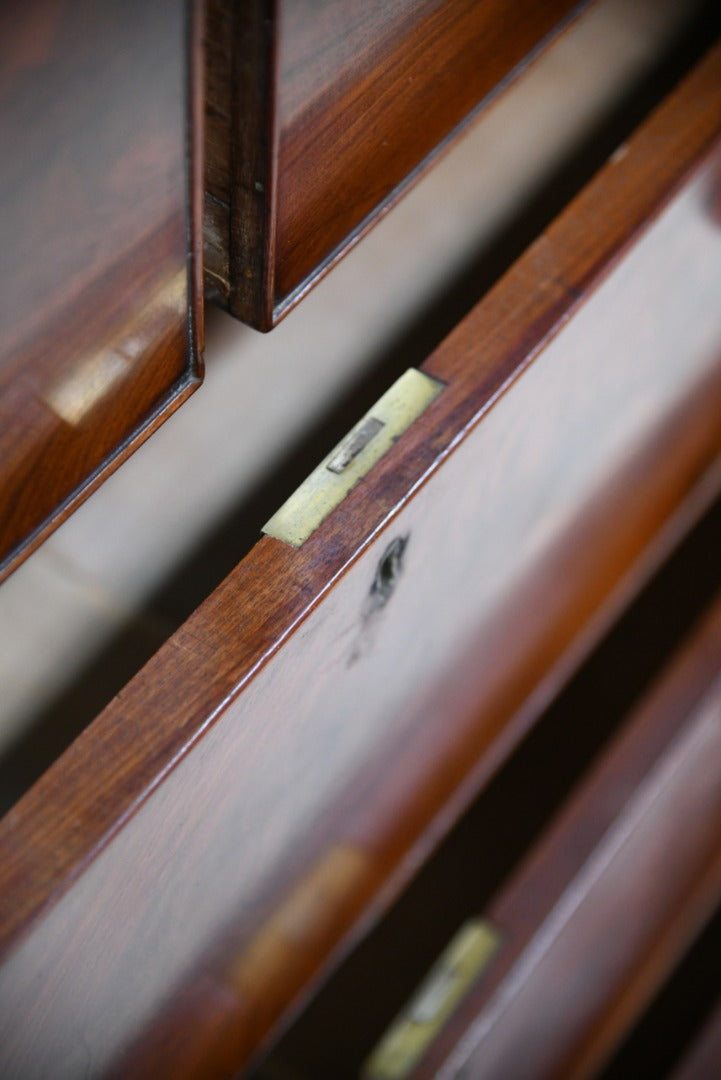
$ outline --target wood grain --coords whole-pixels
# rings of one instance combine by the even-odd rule
[[[155,1076],[233,1075],[319,975],[381,910],[535,719],[544,702],[721,486],[721,316],[717,301],[721,270],[717,205],[721,124],[721,51],[714,51],[423,366],[447,388],[299,551],[266,537],[0,824],[2,1060],[7,1076],[30,1067],[72,1077],[80,1068]],[[407,537],[402,571],[387,603],[369,613],[367,598],[387,550],[399,536]]]
[[[721,734],[721,601],[718,597],[707,617],[626,724],[624,730],[572,796],[563,811],[483,915],[503,931],[503,943],[492,968],[471,993],[413,1074],[414,1078],[489,1077],[584,1077],[593,1075],[640,1014],[721,899],[721,759],[714,748]]]
[[[199,309],[201,212],[190,186],[200,180],[202,128],[198,123],[201,65],[198,12],[189,18],[182,0],[165,0],[158,4],[37,0],[5,5],[0,16],[0,135],[5,152],[0,174],[0,577],[7,573],[83,497],[196,386],[199,378],[202,313]]]
[[[340,0],[309,4],[306,0],[254,1],[211,0],[209,7],[208,142],[207,198],[208,286],[238,317],[261,329],[269,329],[359,236],[388,209],[410,182],[478,107],[560,28],[579,5],[571,0],[521,0],[511,12],[501,0],[408,0],[390,5],[377,0],[359,6]]]

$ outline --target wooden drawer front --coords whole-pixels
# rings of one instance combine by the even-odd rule
[[[7,953],[0,973],[0,1054],[5,1074],[73,1076],[91,1054],[96,1072],[172,1076],[233,1075],[360,924],[373,918],[534,721],[544,701],[721,486],[721,231],[718,218],[721,122],[721,50],[715,49],[422,366],[445,388],[299,549],[267,536],[0,824],[1,941]]]
[[[562,812],[483,915],[499,934],[499,945],[489,967],[417,1067],[403,1071],[384,1068],[391,1058],[379,1053],[368,1080],[419,1080],[432,1077],[455,1078],[594,1076],[721,900],[721,631],[721,599],[717,601],[705,620],[625,725],[623,731],[566,804]]]
[[[199,377],[199,309],[189,315],[197,299],[200,222],[188,209],[191,180],[186,151],[187,107],[198,89],[197,18],[189,32],[183,0],[168,0],[152,5],[111,0],[48,4],[10,4],[3,13],[0,37],[0,136],[4,150],[0,177],[0,578],[22,557],[193,388]]]
[[[353,241],[384,212],[430,156],[477,106],[580,5],[569,0],[524,0],[511,8],[501,0],[408,0],[390,5],[379,0],[358,5],[342,0],[325,0],[321,3],[211,0],[209,11],[207,214],[208,285],[222,296],[234,314],[257,327],[268,330]]]

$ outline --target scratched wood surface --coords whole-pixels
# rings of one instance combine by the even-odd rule
[[[266,537],[0,824],[2,1062],[7,1076],[51,1068],[57,1077],[91,1072],[159,1076],[234,1075],[298,997],[379,912],[524,733],[559,683],[721,486],[721,354],[719,186],[721,163],[721,50],[715,49],[423,366],[447,387],[299,551]],[[385,556],[397,537],[408,538],[400,566],[390,572]],[[393,585],[384,604],[369,603],[378,574]]]
[[[206,212],[208,285],[239,318],[268,330],[353,241],[385,211],[441,145],[488,96],[583,5],[571,0],[523,0],[511,10],[500,0],[408,0],[390,5],[377,0],[358,6],[342,0],[237,3],[232,0],[210,0],[208,22],[208,156]]]
[[[0,22],[0,140],[4,150],[0,171],[0,572],[1,578],[113,467],[188,394],[199,378],[200,308],[198,301],[201,228],[198,199],[189,193],[200,181],[200,68],[198,12],[190,16],[182,0],[167,0],[151,5],[136,2],[37,0],[3,5]]]
[[[721,689],[721,598],[717,598],[706,618],[630,718],[617,740],[579,786],[534,850],[483,913],[502,933],[503,940],[495,959],[411,1075],[416,1080],[431,1077],[553,1077],[594,1076],[721,901]]]

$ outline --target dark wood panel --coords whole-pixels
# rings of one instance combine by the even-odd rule
[[[718,1074],[721,1063],[721,1004],[717,1004],[711,1016],[707,1021],[679,1067],[673,1073],[673,1080],[712,1080]]]
[[[157,1076],[232,1075],[324,968],[383,907],[525,732],[546,700],[721,485],[721,314],[716,303],[721,272],[718,220],[721,67],[716,49],[423,366],[446,384],[442,393],[299,550],[266,537],[0,825],[2,1050],[7,1072],[28,1066],[69,1076],[90,1059],[94,1070]],[[407,538],[401,569],[388,569],[388,551],[399,537]],[[383,605],[369,605],[379,575],[393,586]]]
[[[695,1043],[701,1040],[703,1030],[717,1001],[721,984],[717,959],[721,949],[721,907],[718,907],[698,938],[693,943],[651,1004],[598,1075],[597,1080],[625,1080],[629,1076],[673,1076]]]
[[[200,372],[199,248],[201,241],[200,207],[190,191],[201,175],[199,11],[190,14],[183,0],[154,3],[36,1],[4,4],[0,19],[0,137],[4,150],[0,178],[0,577],[19,560],[196,385]]]
[[[721,897],[721,760],[715,748],[721,733],[721,603],[718,599],[705,621],[627,722],[624,730],[570,799],[561,814],[483,915],[501,932],[502,942],[493,962],[416,1069],[407,1075],[420,1079],[443,1073],[444,1077],[582,1077],[594,1075],[703,926]]]
[[[469,115],[581,5],[570,0],[523,0],[511,9],[500,0],[409,0],[389,5],[378,0],[358,6],[342,0],[237,3],[232,0],[210,0],[209,17],[207,218],[209,286],[241,319],[268,330],[352,242],[390,206],[419,170]]]

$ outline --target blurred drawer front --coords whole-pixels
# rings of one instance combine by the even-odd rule
[[[199,251],[201,224],[191,208],[192,171],[201,161],[194,141],[188,162],[187,108],[198,91],[199,24],[192,18],[189,30],[184,0],[165,0],[151,5],[117,0],[41,3],[4,5],[0,38],[0,141],[5,150],[0,168],[0,579],[29,551],[196,386],[200,373]]]
[[[458,1009],[422,1054],[401,1056],[403,1041],[413,1047],[402,1020],[389,1033],[368,1065],[367,1080],[415,1080],[511,1077],[594,1076],[637,1019],[721,899],[721,600],[718,596],[695,632],[657,677],[653,689],[627,719],[610,749],[606,749],[482,915],[486,926],[496,928],[496,950]],[[405,1013],[406,1029],[413,1020],[412,1008]]]

